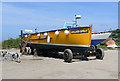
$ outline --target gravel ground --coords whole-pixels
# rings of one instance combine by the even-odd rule
[[[49,57],[33,57],[32,55],[28,56],[22,56],[21,59],[21,63],[13,62],[15,61],[3,60],[2,63],[2,78],[5,79],[117,79],[118,77],[118,51],[116,50],[105,50],[105,55],[103,60],[99,60],[94,58],[96,57],[91,57],[87,58],[90,60],[73,59],[73,62],[71,63],[66,63],[62,60],[64,59]],[[10,50],[9,51],[19,52],[17,51],[19,50],[14,49]]]

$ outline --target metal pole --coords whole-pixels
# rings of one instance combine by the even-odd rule
[[[22,52],[22,41],[23,43],[22,38],[23,31],[21,29],[21,45],[20,52]]]
[[[77,28],[77,23],[76,14],[75,16],[75,24]]]

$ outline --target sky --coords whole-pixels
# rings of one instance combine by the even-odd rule
[[[116,2],[3,2],[2,7],[2,40],[6,40],[10,38],[15,38],[19,37],[20,33],[20,29],[21,30],[29,29],[34,31],[36,27],[37,29],[38,27],[38,31],[44,31],[48,30],[57,29],[63,28],[64,22],[70,22],[74,20],[76,14],[81,15],[82,17],[79,21],[78,19],[78,24],[83,25],[88,25],[92,24],[93,26],[92,31],[99,32],[103,31],[108,30],[111,28],[113,29],[117,29],[118,27],[118,3]]]

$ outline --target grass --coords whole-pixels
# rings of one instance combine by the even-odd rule
[[[99,45],[96,47],[101,48],[105,50],[109,49],[113,50],[115,48],[109,47],[108,47],[105,45]]]

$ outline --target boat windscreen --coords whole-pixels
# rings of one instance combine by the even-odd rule
[[[75,26],[75,22],[65,22],[63,28],[73,28]]]

